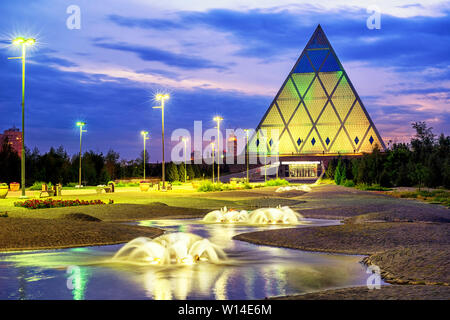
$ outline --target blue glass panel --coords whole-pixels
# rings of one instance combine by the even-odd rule
[[[369,139],[370,144],[373,144],[374,140],[374,139],[371,135]]]
[[[336,58],[333,53],[330,52],[330,53],[327,58],[320,71],[323,72],[327,72],[340,71],[342,70]]]
[[[325,36],[322,31],[318,31],[314,36],[308,47],[308,49],[311,48],[328,48],[328,44]]]
[[[294,73],[309,73],[314,72],[314,70],[309,61],[306,55],[306,53],[301,59],[297,65],[294,71]]]
[[[311,141],[312,145],[316,145],[315,144],[316,141],[314,137]]]
[[[258,138],[256,141],[256,146],[260,146],[259,145],[260,142]]]
[[[315,69],[318,70],[322,64],[329,51],[330,50],[315,50],[311,51],[308,51],[308,55]]]
[[[358,144],[359,140],[357,136],[356,136],[354,140],[356,145]]]
[[[272,146],[273,142],[272,138],[271,140],[270,138],[269,145]]]
[[[330,143],[330,139],[327,137],[326,141],[325,141],[327,145]]]
[[[299,137],[297,141],[298,146],[300,146],[300,145],[302,141]]]

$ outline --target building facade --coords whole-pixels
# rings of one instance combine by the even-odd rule
[[[13,150],[21,157],[22,141],[22,132],[17,128],[14,127],[4,131],[3,134],[0,134],[0,148],[1,148],[3,144],[5,139],[7,139]]]
[[[349,156],[357,156],[363,153],[372,151],[375,146],[382,150],[386,149],[384,143],[347,74],[319,24],[315,31],[263,117],[249,143],[249,153],[270,156],[278,156],[282,174],[288,177],[316,177],[322,173],[324,168],[324,160],[338,155]]]

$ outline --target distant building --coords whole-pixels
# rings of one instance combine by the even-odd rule
[[[234,156],[235,159],[237,156],[237,138],[235,135],[231,135],[227,140],[226,153]]]
[[[3,134],[0,134],[0,150],[2,147],[3,143],[5,139],[7,139],[13,150],[21,157],[22,142],[22,133],[18,128],[14,127],[7,130],[5,130]]]

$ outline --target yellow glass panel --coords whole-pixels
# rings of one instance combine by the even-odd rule
[[[295,73],[297,74],[292,74],[292,79],[293,77],[296,86],[302,97],[303,97],[315,74],[316,73]]]
[[[323,141],[328,148],[331,144],[335,137],[340,127],[340,123],[332,106],[328,103],[324,111],[321,115],[317,122],[316,127]],[[327,137],[329,142],[328,144],[326,143]]]
[[[262,124],[262,126],[268,126],[273,125],[280,126],[284,126],[284,124],[279,113],[277,108],[275,104],[274,103],[271,107]]]
[[[288,126],[288,130],[289,130],[296,145],[298,149],[303,145],[304,141],[312,128],[312,124],[310,119],[302,103],[299,107],[292,118]],[[300,144],[298,143],[300,138]]]
[[[319,77],[323,84],[325,88],[328,95],[331,95],[338,81],[342,74],[342,71],[338,71],[336,72],[321,72],[319,73]]]
[[[326,152],[315,130],[313,130],[311,134],[308,138],[304,143],[304,146],[301,153],[323,153],[324,150]]]
[[[353,142],[358,149],[366,132],[370,124],[368,119],[365,114],[361,106],[358,101],[357,101],[351,111],[344,125],[351,138]],[[357,138],[358,143],[354,140]]]
[[[374,127],[371,127],[368,132],[368,133],[365,138],[364,141],[361,142],[361,146],[360,147],[359,152],[364,152],[371,153],[376,144],[381,150],[382,146],[373,128]],[[371,142],[372,139],[372,144]]]
[[[355,149],[354,148],[347,135],[343,129],[341,129],[338,134],[336,139],[329,150],[330,153],[353,153]]]
[[[290,154],[295,153],[297,152],[295,147],[293,144],[288,131],[285,131],[282,135],[279,141],[278,150],[279,154]]]
[[[343,121],[349,110],[356,98],[345,76],[343,76],[340,81],[337,88],[332,96],[332,101],[342,121]]]
[[[307,92],[304,98],[304,102],[311,116],[313,121],[315,121],[320,113],[324,107],[327,100],[327,97],[318,79],[314,79],[313,83],[310,88]]]
[[[286,123],[289,121],[295,109],[298,105],[300,101],[299,99],[296,100],[292,99],[286,100],[288,99],[278,99],[277,102],[279,108]]]

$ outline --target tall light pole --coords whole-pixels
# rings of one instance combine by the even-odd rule
[[[83,126],[84,126],[87,124],[83,122],[77,122],[76,124],[80,129],[80,144],[79,161],[79,188],[81,188],[81,176],[82,168],[81,170],[82,160],[82,133],[84,132],[88,132],[85,130],[83,130]]]
[[[246,147],[245,151],[246,167],[246,171],[247,183],[249,183],[249,166],[248,151],[248,147],[249,137],[248,132],[249,134],[249,129],[244,129],[244,130],[246,133]]]
[[[217,182],[220,183],[220,153],[221,155],[220,148],[220,121],[224,120],[223,119],[222,117],[218,116],[214,117],[213,120],[217,122],[217,161],[218,161],[217,166]],[[214,168],[213,169],[214,171]]]
[[[214,142],[211,143],[212,151],[212,181],[214,184],[214,164],[215,156],[214,149],[215,151],[214,146],[215,146]]]
[[[150,139],[149,138],[148,134],[150,133],[147,131],[141,131],[141,135],[143,136],[143,178],[145,181],[146,175],[146,153],[146,140]]]
[[[170,94],[158,94],[154,97],[157,101],[161,101],[161,106],[156,106],[152,108],[157,108],[161,109],[162,113],[162,181],[163,183],[162,190],[165,190],[165,157],[164,152],[165,154],[164,131],[164,112],[165,100],[167,100],[170,98]]]
[[[22,59],[22,140],[21,163],[21,198],[26,198],[25,191],[25,73],[26,51],[26,47],[34,45],[36,41],[34,38],[18,37],[11,41],[13,45],[17,45],[21,46],[22,52],[22,56],[18,57],[12,57],[7,59]]]
[[[186,184],[187,176],[186,166],[187,160],[187,139],[188,141],[187,137],[183,137],[182,140],[184,143],[184,159],[185,157],[184,166],[185,171],[184,174],[184,181]]]

